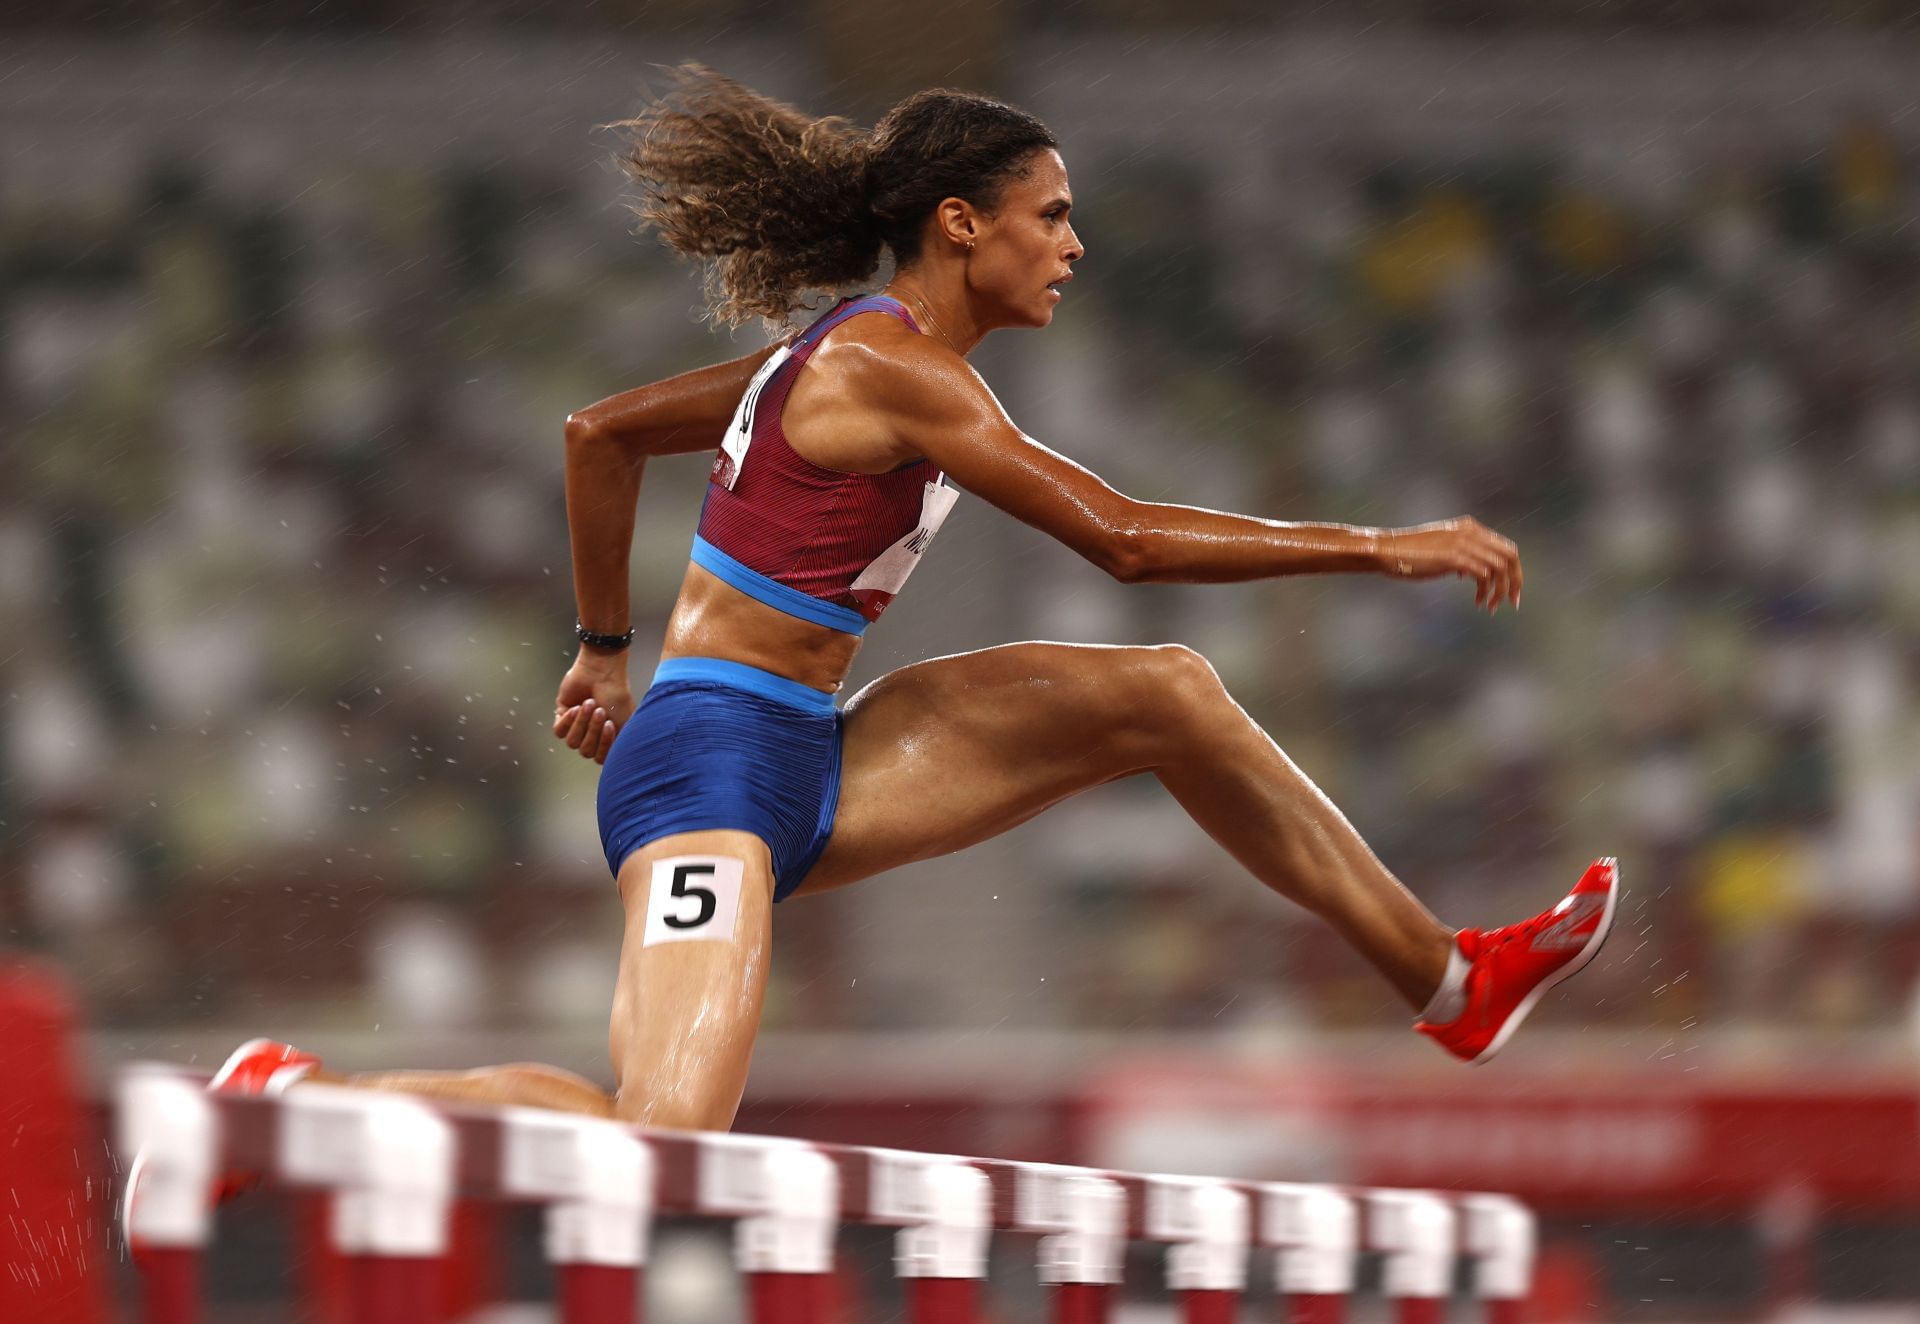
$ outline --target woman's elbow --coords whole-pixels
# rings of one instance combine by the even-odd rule
[[[564,426],[565,443],[569,449],[590,445],[604,440],[605,431],[589,411],[577,411],[567,415]]]
[[[590,410],[572,412],[567,416],[564,427],[565,442],[568,455],[586,456],[595,455],[615,455],[630,462],[642,462],[650,452],[637,436],[629,431],[618,431]]]
[[[1097,553],[1092,559],[1111,577],[1120,583],[1135,584],[1150,581],[1153,577],[1150,540],[1131,530],[1110,532],[1101,539]]]

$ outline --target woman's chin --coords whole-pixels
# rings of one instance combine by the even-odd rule
[[[1009,304],[1004,306],[1003,314],[992,325],[1009,329],[1035,329],[1047,327],[1053,319],[1054,306],[1059,300],[1050,293],[1036,301],[1025,304]]]

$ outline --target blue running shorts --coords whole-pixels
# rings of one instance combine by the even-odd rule
[[[663,661],[632,717],[619,732],[602,771],[597,794],[598,823],[606,859],[616,876],[628,854],[670,834],[709,829],[739,829],[759,836],[770,848],[775,879],[774,901],[782,900],[799,885],[828,844],[837,807],[841,769],[841,718],[834,696],[759,668],[716,658],[676,658]]]

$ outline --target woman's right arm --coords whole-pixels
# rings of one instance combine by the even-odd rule
[[[1118,492],[1089,470],[1021,433],[969,365],[923,338],[895,343],[890,354],[865,356],[860,395],[887,416],[898,441],[931,459],[960,486],[1060,541],[1123,582],[1234,582],[1298,574],[1365,572],[1419,580],[1455,575],[1475,581],[1477,605],[1494,611],[1502,600],[1518,605],[1523,578],[1516,545],[1469,517],[1403,529],[1283,522],[1180,505],[1137,501]]]
[[[696,370],[618,394],[570,414],[566,421],[565,487],[577,606],[585,628],[598,633],[623,633],[629,626],[627,571],[637,498],[646,458],[656,455],[716,450],[751,377],[775,350],[769,348],[743,358]]]
[[[739,401],[753,375],[775,350],[771,349],[617,394],[569,415],[565,426],[565,490],[578,618],[589,632],[623,634],[630,626],[628,569],[637,498],[648,456],[717,449]],[[556,697],[555,733],[585,756],[600,761],[633,708],[626,650],[599,650],[583,644]]]

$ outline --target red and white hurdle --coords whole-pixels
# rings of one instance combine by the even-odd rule
[[[257,1172],[266,1183],[321,1191],[330,1196],[330,1242],[351,1262],[351,1317],[358,1324],[433,1324],[454,1201],[460,1198],[542,1205],[562,1324],[637,1324],[650,1229],[657,1216],[715,1218],[733,1223],[735,1265],[747,1279],[751,1324],[827,1324],[836,1232],[843,1221],[897,1228],[895,1262],[912,1324],[973,1324],[990,1240],[995,1231],[1037,1234],[1039,1280],[1048,1286],[1054,1324],[1101,1324],[1113,1314],[1129,1243],[1166,1245],[1166,1280],[1186,1324],[1231,1324],[1237,1317],[1254,1247],[1271,1248],[1286,1324],[1339,1324],[1355,1291],[1361,1254],[1382,1256],[1382,1287],[1400,1324],[1441,1324],[1463,1259],[1489,1324],[1518,1324],[1532,1270],[1534,1222],[1513,1198],[1146,1175],[733,1135],[657,1132],[546,1111],[446,1109],[401,1095],[308,1084],[277,1098],[207,1093],[202,1079],[170,1067],[138,1066],[124,1073],[118,1094],[121,1151],[141,1155],[138,1194],[128,1213],[149,1324],[198,1324],[201,1258],[213,1237],[212,1198],[221,1172]]]

